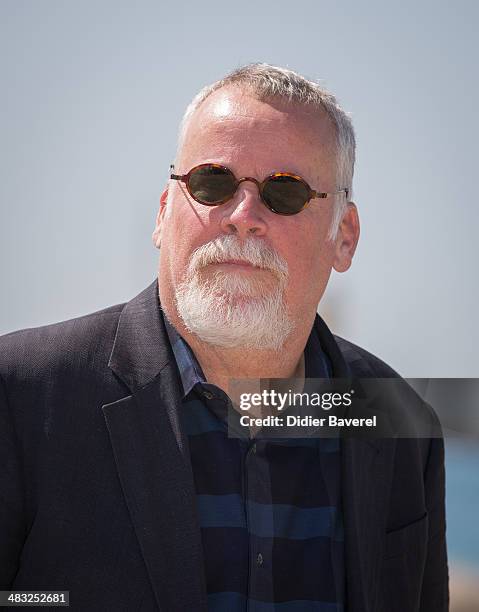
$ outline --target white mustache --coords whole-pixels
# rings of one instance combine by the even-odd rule
[[[269,270],[276,274],[282,281],[286,281],[288,274],[288,266],[285,260],[271,247],[258,238],[251,237],[243,242],[233,235],[226,235],[217,238],[201,246],[193,252],[188,269],[189,274],[193,275],[201,268],[213,263],[222,263],[231,260],[241,260],[260,268]]]

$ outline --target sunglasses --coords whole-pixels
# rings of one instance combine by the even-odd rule
[[[227,167],[214,163],[206,163],[193,167],[187,174],[181,175],[171,173],[169,178],[185,183],[187,191],[194,200],[206,206],[217,206],[229,201],[235,194],[240,183],[247,181],[252,181],[257,185],[261,199],[267,208],[276,214],[285,215],[294,215],[304,209],[311,199],[322,198],[342,193],[348,196],[348,189],[327,193],[313,190],[303,178],[297,175],[286,172],[276,172],[268,176],[261,182],[251,177],[236,178],[232,171]],[[170,172],[174,170],[174,166],[170,165]]]

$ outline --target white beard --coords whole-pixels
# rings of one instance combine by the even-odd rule
[[[288,277],[287,264],[272,248],[263,243],[261,239],[252,237],[243,243],[233,235],[225,235],[200,247],[192,255],[185,279],[178,287],[176,293],[177,310],[186,327],[203,341],[218,347],[278,350],[294,328],[284,303],[284,290]],[[232,260],[244,260],[255,266],[267,269],[272,282],[262,282],[253,270],[250,277],[242,273],[216,271],[211,279],[202,279],[202,269],[209,264]]]

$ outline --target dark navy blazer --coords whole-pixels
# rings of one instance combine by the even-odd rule
[[[69,590],[71,610],[118,611],[206,612],[207,602],[201,544],[187,436],[180,425],[177,409],[183,395],[162,321],[156,282],[130,302],[64,323],[12,333],[0,339],[0,589]],[[341,476],[344,522],[347,612],[445,612],[448,608],[447,567],[445,540],[443,443],[441,438],[364,440],[346,437],[341,444]],[[346,341],[333,336],[320,318],[316,323],[321,345],[332,363],[333,377],[394,377],[398,375],[377,358]],[[425,406],[425,415],[435,424],[435,415]]]

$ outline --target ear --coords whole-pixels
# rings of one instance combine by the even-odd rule
[[[346,211],[339,226],[335,247],[335,252],[333,264],[334,269],[338,272],[344,272],[348,270],[351,265],[354,254],[358,243],[360,232],[360,228],[358,212],[356,206],[353,202],[348,202]]]
[[[168,187],[166,187],[162,193],[160,197],[160,206],[156,218],[155,228],[152,235],[152,239],[153,243],[156,248],[160,248],[161,240],[161,235],[163,220],[165,214],[167,202],[168,192]]]

